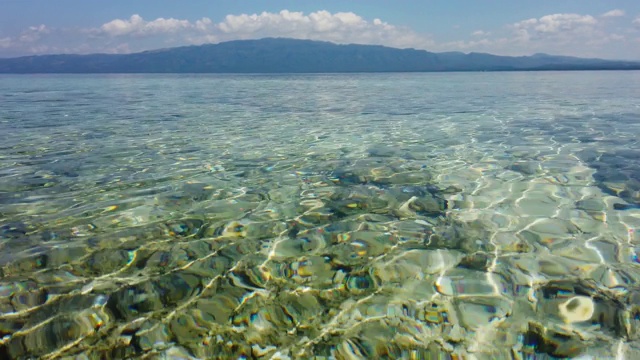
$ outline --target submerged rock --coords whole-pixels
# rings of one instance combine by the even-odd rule
[[[404,152],[395,147],[386,146],[382,145],[378,145],[369,148],[368,151],[369,156],[376,157],[400,157],[403,153]]]
[[[584,296],[575,296],[558,305],[559,314],[565,322],[569,323],[582,322],[590,320],[594,313],[594,302],[590,297]]]
[[[640,206],[640,166],[637,161],[640,157],[640,150],[628,149],[626,150],[618,150],[607,152],[594,153],[589,151],[578,152],[578,156],[597,172],[593,176],[598,187],[608,194],[619,197],[631,205]],[[634,207],[618,205],[617,210],[625,210]]]
[[[518,172],[524,175],[533,175],[540,171],[540,166],[538,162],[530,161],[519,161],[509,166],[508,169],[511,170]]]
[[[536,353],[542,353],[561,358],[571,358],[579,355],[583,352],[585,345],[581,338],[577,334],[562,329],[552,328],[548,328],[538,323],[533,322],[529,324],[528,330],[524,335],[523,341],[525,346],[530,348]]]

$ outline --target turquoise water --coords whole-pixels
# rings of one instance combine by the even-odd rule
[[[365,358],[540,359],[558,357],[640,359],[640,259],[640,142],[640,72],[537,72],[503,73],[293,75],[104,75],[0,76],[0,359],[230,358],[291,359],[303,358],[354,359]]]

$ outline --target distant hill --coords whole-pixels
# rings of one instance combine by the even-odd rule
[[[479,71],[554,70],[640,70],[640,62],[580,58],[542,54],[518,57],[500,56],[483,53],[465,53],[457,52],[435,53],[422,50],[402,49],[371,45],[340,45],[327,42],[278,38],[266,38],[259,40],[243,40],[205,45],[180,47],[129,54],[53,55],[47,55],[0,59],[0,73],[297,73],[392,72]]]

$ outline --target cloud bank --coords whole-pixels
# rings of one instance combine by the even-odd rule
[[[374,44],[403,48],[409,47],[434,51],[477,51],[508,55],[520,55],[541,52],[581,56],[598,56],[608,58],[622,57],[640,59],[640,52],[629,45],[638,46],[640,37],[640,17],[630,20],[622,9],[613,9],[599,15],[560,13],[522,20],[490,29],[478,29],[455,41],[439,41],[436,35],[418,33],[406,27],[392,24],[377,18],[366,19],[352,12],[331,12],[323,10],[307,13],[286,10],[251,14],[228,14],[218,22],[206,17],[195,20],[168,18],[147,19],[136,13],[127,18],[115,19],[92,28],[51,28],[43,24],[30,27],[21,33],[8,36],[0,35],[0,56],[46,53],[86,53],[95,52],[118,53],[139,51],[165,47],[211,43],[240,39],[254,39],[266,37],[286,37],[346,43]]]
[[[352,12],[343,12],[331,13],[327,11],[318,11],[307,14],[283,10],[277,13],[264,12],[256,14],[227,15],[219,24],[206,17],[193,21],[170,18],[160,18],[148,21],[136,14],[127,19],[116,19],[104,24],[98,29],[94,29],[93,34],[111,37],[149,37],[159,35],[177,35],[188,44],[267,37],[288,37],[331,41],[341,43],[383,44],[402,47],[411,46],[427,46],[432,43],[427,37],[419,35],[409,29],[391,25],[377,18],[369,21]]]
[[[614,9],[604,13],[600,16],[607,18],[605,17],[618,17],[625,16],[625,12],[622,10],[618,9]]]
[[[116,19],[104,24],[99,29],[105,34],[113,36],[121,36],[128,35],[141,36],[168,33],[176,33],[184,30],[189,29],[193,26],[188,20],[168,19],[161,18],[151,21],[145,21],[139,14],[134,14],[128,19],[124,20],[120,19]]]

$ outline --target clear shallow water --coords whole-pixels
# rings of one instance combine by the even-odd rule
[[[453,358],[478,359],[574,357],[634,359],[640,357],[640,267],[639,263],[640,193],[640,72],[550,72],[540,73],[386,74],[265,76],[93,76],[0,76],[0,358],[313,358]]]

